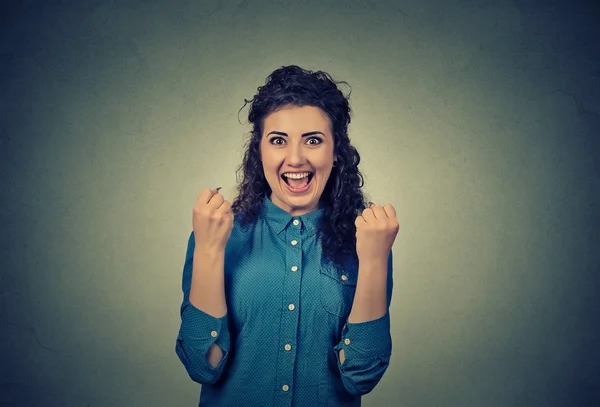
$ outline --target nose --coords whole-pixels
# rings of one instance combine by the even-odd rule
[[[305,153],[301,145],[294,145],[290,144],[290,148],[288,149],[287,162],[290,166],[299,166],[303,165],[306,161]]]

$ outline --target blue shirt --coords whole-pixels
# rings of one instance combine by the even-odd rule
[[[225,288],[227,314],[221,318],[214,317],[193,306],[188,300],[193,267],[194,235],[189,236],[182,285],[184,297],[181,307],[181,324],[176,343],[176,352],[192,380],[202,384],[199,407],[275,407],[360,406],[361,395],[371,391],[383,375],[389,363],[391,348],[389,309],[392,290],[392,256],[390,251],[388,263],[387,294],[388,309],[382,318],[358,323],[347,322],[357,284],[358,264],[350,264],[343,270],[323,259],[320,240],[316,235],[323,208],[300,216],[292,216],[265,197],[260,218],[246,229],[242,229],[236,218],[225,251]],[[216,368],[209,363],[206,356],[209,348],[214,342],[222,349],[224,356]],[[344,348],[345,360],[341,365],[338,353]]]

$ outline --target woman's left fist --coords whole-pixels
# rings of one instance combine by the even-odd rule
[[[370,207],[363,210],[362,214],[357,217],[355,221],[356,231],[356,249],[359,260],[368,261],[387,261],[391,249],[399,230],[399,226],[393,206],[389,203],[381,206],[370,202]]]

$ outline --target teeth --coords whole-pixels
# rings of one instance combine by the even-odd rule
[[[310,175],[309,171],[305,173],[284,173],[283,176],[294,179],[301,179]]]

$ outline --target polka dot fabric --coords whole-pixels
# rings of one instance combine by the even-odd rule
[[[358,323],[347,323],[357,283],[358,264],[349,264],[343,271],[323,259],[317,228],[323,213],[321,209],[299,216],[291,216],[265,196],[261,215],[256,223],[243,229],[236,220],[225,253],[225,289],[228,311],[222,318],[216,318],[195,307],[188,301],[193,266],[194,236],[190,234],[183,272],[183,302],[181,306],[181,324],[176,343],[176,352],[193,381],[202,383],[199,406],[204,407],[272,407],[360,406],[361,395],[370,392],[380,380],[388,366],[391,353],[391,342],[389,312],[379,319]],[[205,354],[214,342],[221,348],[224,356],[217,367],[212,367]],[[392,256],[390,252],[388,264],[387,299],[389,308],[392,290]],[[345,362],[340,364],[339,353],[344,348]]]

